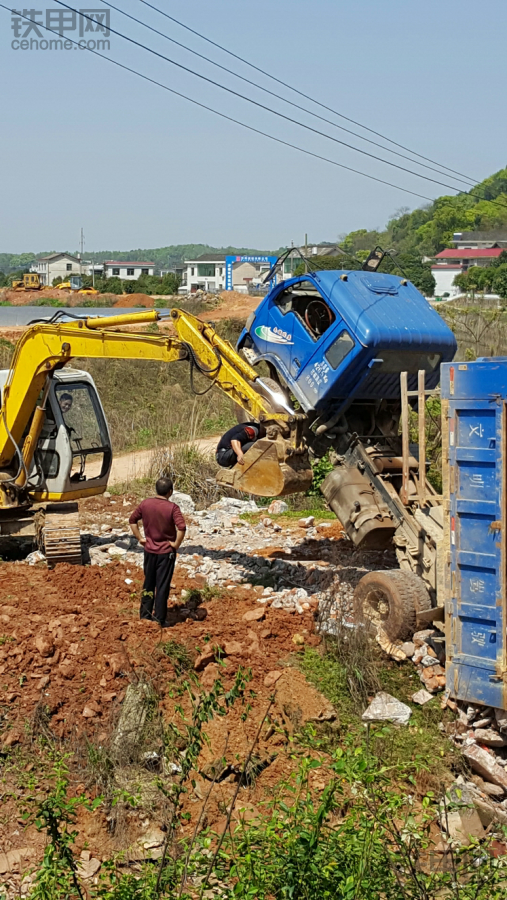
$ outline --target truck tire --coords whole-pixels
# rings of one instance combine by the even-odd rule
[[[370,572],[361,579],[354,592],[353,599],[355,621],[364,623],[377,630],[381,625],[391,640],[409,640],[416,630],[416,614],[431,609],[431,598],[422,580],[415,573],[398,570]]]

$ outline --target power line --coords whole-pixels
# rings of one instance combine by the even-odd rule
[[[434,199],[398,185],[356,169],[301,147],[293,143],[282,139],[243,122],[168,86],[134,69],[95,50],[81,44],[66,36],[71,43],[114,65],[139,77],[191,103],[196,106],[214,114],[223,119],[238,125],[252,132],[267,138],[272,141],[295,150],[311,157],[379,183],[396,189],[427,201],[433,203]],[[54,30],[37,22],[37,26],[61,38],[60,33]],[[34,21],[29,17],[18,12],[18,16],[30,22]],[[0,2],[0,7],[11,14],[11,9]]]
[[[230,94],[291,123],[340,145],[380,162],[421,179],[455,191],[459,190],[457,187],[420,173],[398,164],[382,158],[363,149],[357,147],[301,122],[230,88],[180,63],[144,44],[110,27],[109,31],[136,46],[188,73]],[[92,22],[96,21],[83,12],[76,9],[61,0],[55,0],[58,4]]]
[[[383,145],[334,122],[330,119],[320,115],[303,106],[290,100],[250,79],[219,63],[168,35],[109,2],[109,0],[101,0],[107,7],[114,10],[134,22],[212,65],[240,80],[313,117],[387,152],[446,177],[445,172],[441,171],[442,166],[437,168],[415,160],[411,157]],[[468,187],[475,185],[476,181],[470,178],[453,177],[453,180],[460,181]],[[161,14],[166,15],[160,9]]]
[[[138,0],[147,6],[169,19],[181,27],[253,69],[308,100],[339,117],[381,138],[413,155],[432,163],[449,172],[461,176],[474,184],[478,183],[477,179],[465,175],[418,153],[403,145],[324,104],[287,83],[231,51],[160,9],[146,0]]]

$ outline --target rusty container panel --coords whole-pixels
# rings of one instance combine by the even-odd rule
[[[482,359],[466,364],[446,364],[442,366],[443,426],[447,456],[449,503],[445,513],[447,520],[445,554],[449,564],[445,593],[447,649],[447,688],[451,695],[459,699],[507,709],[505,684],[506,668],[506,635],[505,474],[507,378],[507,359],[497,359]]]

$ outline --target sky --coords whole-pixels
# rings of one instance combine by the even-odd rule
[[[110,27],[181,64],[336,139],[331,141],[220,89],[112,33],[105,55],[167,86],[269,135],[396,185],[388,187],[268,139],[193,104],[83,49],[17,49],[29,24],[16,22],[10,10],[0,9],[0,120],[3,124],[0,158],[1,183],[0,252],[78,250],[81,227],[85,235],[85,251],[124,250],[190,243],[272,249],[293,243],[332,241],[355,228],[381,228],[400,207],[416,207],[460,185],[452,178],[414,165],[287,104],[222,71],[111,9]],[[239,0],[149,0],[161,10],[323,104],[433,160],[479,181],[506,165],[507,123],[501,98],[507,69],[504,47],[507,6],[504,0],[486,0],[480,7],[470,0],[355,0],[259,0],[254,4]],[[168,36],[330,120],[385,144],[382,140],[302,98],[198,38],[138,0],[116,0],[114,5]],[[427,181],[346,148],[335,140],[348,142],[443,183]],[[37,5],[38,21],[46,22],[46,10],[61,10],[56,0],[45,0],[47,6]],[[80,40],[79,30],[65,32],[69,38]],[[86,33],[82,39],[97,40],[104,35]],[[109,7],[96,0],[93,9]]]

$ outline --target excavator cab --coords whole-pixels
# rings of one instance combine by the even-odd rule
[[[102,493],[106,487],[112,459],[112,447],[104,412],[93,380],[87,372],[67,368],[55,373],[48,397],[44,424],[39,439],[30,476],[30,483],[35,484],[34,499],[38,501],[53,500],[76,500],[82,497]]]

